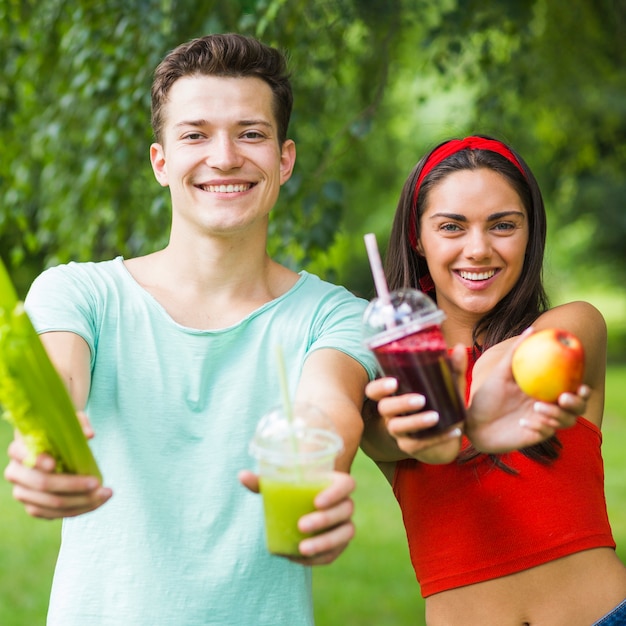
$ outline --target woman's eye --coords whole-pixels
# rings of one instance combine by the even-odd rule
[[[184,136],[184,139],[191,140],[193,141],[198,140],[202,138],[202,134],[201,133],[193,132],[194,133],[189,133]]]
[[[439,229],[445,232],[456,232],[461,229],[460,228],[457,224],[451,223],[445,223],[447,224],[442,224]]]
[[[494,229],[496,230],[503,231],[507,231],[515,229],[515,224],[508,222],[502,222],[494,225]]]

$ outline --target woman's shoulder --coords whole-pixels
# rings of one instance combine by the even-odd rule
[[[566,303],[554,307],[543,313],[532,325],[537,330],[545,328],[563,328],[582,338],[587,337],[597,342],[605,340],[607,331],[605,318],[596,306],[586,301],[579,300]]]
[[[595,316],[598,318],[603,320],[603,316],[597,307],[588,301],[580,300],[576,300],[558,305],[551,308],[540,316],[539,319],[545,316],[562,315],[578,315]]]

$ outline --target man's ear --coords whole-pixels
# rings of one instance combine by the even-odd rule
[[[166,162],[163,146],[157,143],[153,143],[150,147],[150,160],[155,177],[161,186],[165,187],[169,186],[169,183],[167,171]]]
[[[288,139],[283,144],[281,148],[280,171],[280,185],[284,184],[291,177],[296,159],[296,150],[295,141]]]

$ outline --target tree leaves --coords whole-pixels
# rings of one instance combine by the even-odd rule
[[[526,157],[540,179],[551,214],[564,223],[586,220],[575,236],[588,239],[571,249],[619,260],[624,271],[623,174],[626,164],[626,92],[625,56],[626,9],[622,2],[550,1],[458,2],[454,0],[242,0],[234,3],[211,0],[104,0],[98,4],[87,0],[0,0],[0,138],[3,148],[0,164],[0,254],[21,278],[21,290],[45,264],[145,253],[166,243],[170,217],[168,194],[154,182],[148,158],[150,86],[153,70],[166,52],[181,42],[209,32],[239,31],[288,50],[296,102],[290,132],[299,147],[294,177],[285,185],[270,225],[269,252],[296,268],[311,263],[324,274],[339,264],[367,274],[366,262],[356,269],[354,257],[365,258],[361,238],[364,230],[377,229],[382,245],[403,180],[424,150],[445,137],[470,132],[492,132],[510,141]],[[343,257],[324,260],[326,251],[340,238]]]

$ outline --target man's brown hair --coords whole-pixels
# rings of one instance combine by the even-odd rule
[[[152,127],[156,141],[162,144],[162,133],[164,122],[164,109],[169,91],[177,79],[187,76],[256,77],[266,82],[273,91],[273,111],[276,119],[278,138],[281,145],[285,142],[293,103],[293,96],[285,56],[282,52],[251,37],[233,33],[227,34],[213,34],[194,39],[177,47],[166,56],[156,69],[151,91],[152,109]]]

